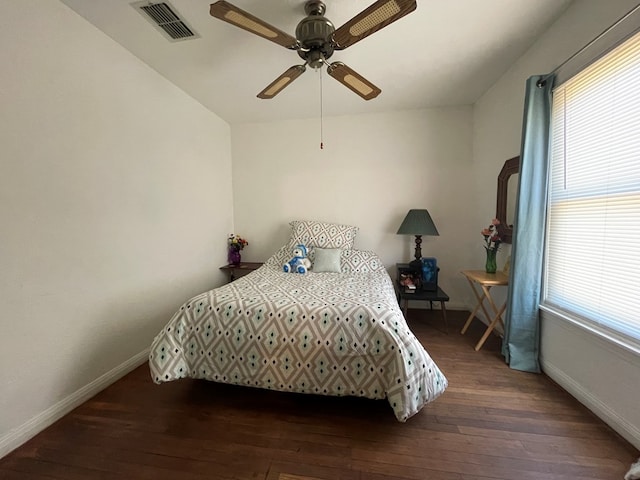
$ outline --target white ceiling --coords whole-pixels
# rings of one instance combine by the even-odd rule
[[[134,0],[60,0],[205,106],[231,124],[241,122],[257,122],[316,117],[320,114],[320,82],[323,89],[323,114],[327,116],[444,106],[473,104],[567,8],[571,0],[418,0],[417,10],[343,51],[336,51],[329,61],[342,61],[382,89],[382,95],[366,102],[329,76],[310,69],[273,99],[261,100],[255,95],[293,64],[303,63],[296,53],[210,16],[209,5],[214,0],[168,0],[172,6],[201,37],[194,40],[170,42],[129,4]],[[304,0],[230,0],[234,4],[293,36],[298,22],[304,17]],[[337,28],[371,4],[374,0],[326,0],[327,10],[325,15]]]

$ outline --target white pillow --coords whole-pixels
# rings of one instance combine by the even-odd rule
[[[340,273],[341,271],[340,259],[342,250],[338,248],[332,249],[314,248],[315,256],[311,271],[318,273],[325,272],[331,272]]]

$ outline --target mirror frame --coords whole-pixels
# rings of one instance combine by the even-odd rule
[[[510,159],[506,160],[498,176],[497,183],[497,191],[496,218],[501,222],[501,236],[504,243],[511,243],[513,234],[513,225],[507,225],[507,212],[508,184],[509,178],[514,174],[519,173],[520,167],[520,156],[517,156]]]

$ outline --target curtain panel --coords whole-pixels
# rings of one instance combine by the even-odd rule
[[[526,83],[526,88],[520,161],[520,170],[512,244],[510,277],[502,352],[508,365],[514,369],[531,372],[540,372],[539,359],[540,326],[539,311],[544,253],[548,175],[551,102],[554,76],[544,75],[537,75],[529,78]]]

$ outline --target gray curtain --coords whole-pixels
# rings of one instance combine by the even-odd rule
[[[546,215],[548,158],[550,127],[551,95],[554,76],[537,76],[528,78],[526,85],[519,179],[512,245],[510,277],[502,352],[510,367],[519,370],[533,372],[540,372],[539,361],[539,347],[540,333],[539,310],[543,263]]]

